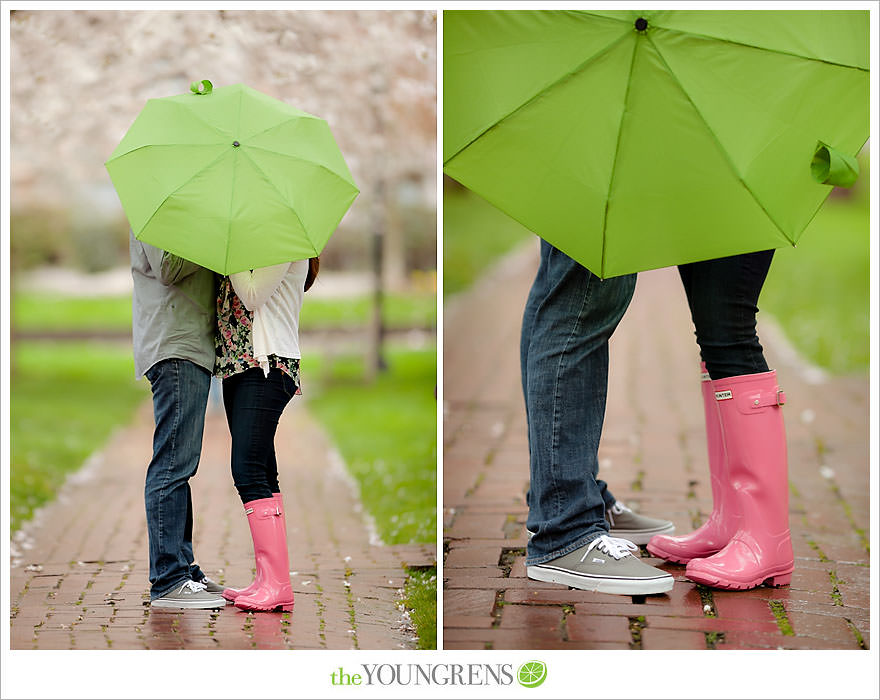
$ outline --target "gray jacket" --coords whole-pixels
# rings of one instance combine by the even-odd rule
[[[130,232],[130,253],[133,282],[132,329],[136,377],[140,377],[157,362],[172,358],[189,360],[213,373],[215,349],[217,277],[214,272],[138,240]]]

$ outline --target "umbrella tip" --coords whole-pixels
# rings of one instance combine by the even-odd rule
[[[648,23],[646,19],[642,17],[638,17],[635,21],[634,25],[636,30],[640,32],[644,32],[647,29]]]

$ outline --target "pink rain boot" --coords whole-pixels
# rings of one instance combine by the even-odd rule
[[[258,571],[262,571],[262,578],[258,587],[247,595],[238,595],[235,600],[235,606],[246,610],[269,611],[280,608],[284,611],[292,611],[294,602],[294,597],[290,581],[286,531],[282,505],[279,499],[273,498],[255,500],[245,504],[245,509],[252,536]]]
[[[703,397],[713,509],[707,521],[695,531],[681,536],[656,535],[648,542],[647,549],[651,555],[684,565],[692,559],[711,556],[723,548],[737,531],[740,517],[736,509],[736,500],[728,475],[727,459],[724,450],[718,408],[712,385],[705,363],[701,363]]]
[[[256,590],[261,586],[262,578],[262,571],[260,567],[259,561],[256,562],[256,573],[254,581],[249,585],[242,589],[226,588],[221,595],[226,599],[233,602],[240,595],[248,595]],[[282,520],[284,524],[286,533],[286,522],[284,518],[284,511],[281,493],[273,493],[273,498],[277,500],[282,512]]]
[[[691,560],[686,566],[686,575],[690,580],[717,588],[739,590],[754,588],[766,581],[771,586],[790,584],[794,564],[789,525],[787,457],[785,430],[781,409],[785,401],[784,393],[778,388],[775,371],[712,381],[721,420],[722,437],[728,462],[729,478],[735,490],[738,510],[742,516],[739,527],[729,543],[714,556]]]

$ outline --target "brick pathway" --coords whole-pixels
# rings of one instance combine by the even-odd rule
[[[869,647],[869,446],[867,377],[837,378],[819,383],[765,322],[758,327],[770,365],[778,370],[789,401],[785,409],[790,463],[790,512],[796,567],[791,587],[737,592],[714,591],[687,581],[683,566],[662,563],[641,551],[645,560],[672,573],[677,581],[671,594],[638,598],[584,592],[525,579],[524,563],[528,451],[519,375],[518,344],[522,308],[537,266],[537,248],[530,245],[511,256],[473,291],[447,305],[444,318],[444,649],[705,649],[856,649]],[[702,522],[711,509],[699,373],[699,355],[677,271],[669,269],[640,274],[632,305],[612,340],[608,409],[600,456],[601,472],[616,496],[638,511],[669,517],[682,534]]]
[[[293,613],[246,613],[229,605],[223,610],[152,610],[148,605],[147,537],[143,504],[143,477],[151,450],[152,416],[149,402],[143,406],[132,426],[116,434],[92,465],[66,484],[58,499],[42,512],[26,546],[11,567],[11,649],[253,649],[406,649],[415,647],[415,638],[397,606],[405,578],[404,566],[434,565],[436,559],[434,546],[385,546],[371,543],[370,531],[350,480],[324,434],[300,401],[294,401],[284,413],[276,441],[281,484],[285,492],[295,605]],[[196,516],[194,541],[197,560],[207,574],[223,584],[246,585],[252,578],[253,556],[249,530],[228,471],[229,436],[222,410],[208,414],[200,471],[192,481]]]

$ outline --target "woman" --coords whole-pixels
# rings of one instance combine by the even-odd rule
[[[713,506],[713,511],[706,523],[690,534],[676,537],[663,535],[653,537],[646,547],[652,555],[686,565],[686,577],[696,582],[724,589],[750,589],[766,582],[771,585],[790,584],[794,561],[789,528],[787,458],[785,431],[781,410],[785,398],[778,386],[775,372],[768,369],[756,332],[757,301],[774,255],[770,250],[679,266],[703,362],[703,394]]]
[[[252,536],[256,565],[255,581],[244,589],[225,589],[222,596],[244,610],[292,610],[294,599],[290,583],[285,514],[279,482],[274,446],[274,435],[282,412],[293,396],[300,393],[298,327],[304,292],[311,286],[318,272],[318,258],[312,258],[234,274],[222,279],[217,302],[218,327],[215,374],[222,378],[224,404],[232,439],[231,464],[234,483],[243,504]]]

